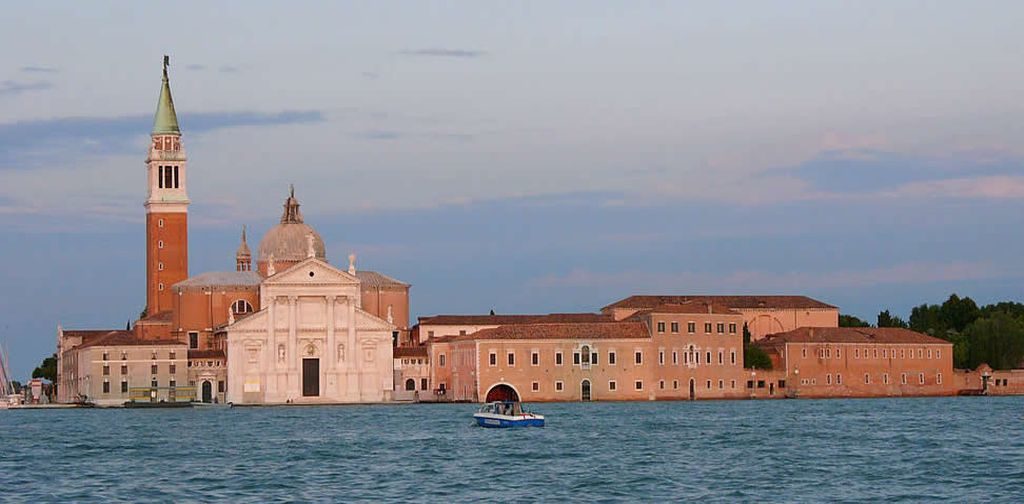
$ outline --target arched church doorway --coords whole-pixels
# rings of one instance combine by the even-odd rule
[[[583,380],[581,383],[581,401],[588,402],[586,401],[591,401],[591,382],[588,380]]]
[[[695,400],[695,380],[691,378],[689,381],[689,400]]]
[[[506,384],[496,384],[486,394],[485,402],[504,401],[519,401],[520,399],[519,395],[514,388]]]
[[[212,385],[210,381],[203,381],[202,387],[201,398],[203,403],[210,403],[212,400]]]

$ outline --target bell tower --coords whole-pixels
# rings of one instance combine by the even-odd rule
[[[187,195],[187,183],[186,154],[181,141],[181,135],[170,90],[168,75],[169,57],[164,55],[162,83],[156,111],[150,146],[146,161],[147,169],[148,195],[145,203],[146,217],[147,316],[171,310],[172,306],[172,285],[188,277],[187,209],[190,202]]]

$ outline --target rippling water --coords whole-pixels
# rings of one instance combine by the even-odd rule
[[[303,501],[402,500],[428,501],[527,500],[912,501],[936,500],[1024,502],[1024,397],[998,398],[935,398],[931,399],[739,401],[633,403],[537,404],[532,408],[549,417],[545,429],[491,430],[470,426],[474,405],[434,405],[236,408],[229,410],[0,410],[0,500],[33,501],[229,500],[234,501],[297,500]]]

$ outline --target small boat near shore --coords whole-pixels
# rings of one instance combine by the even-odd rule
[[[489,428],[534,427],[545,427],[545,416],[525,411],[519,401],[495,401],[484,405],[473,415],[478,426]]]

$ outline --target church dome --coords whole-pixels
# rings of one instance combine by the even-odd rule
[[[312,246],[316,257],[325,261],[326,256],[324,243],[320,235],[311,227],[303,222],[302,216],[299,210],[300,205],[294,195],[294,187],[284,204],[284,210],[279,224],[270,229],[261,240],[258,250],[258,260],[263,266],[272,258],[279,272],[282,266],[289,263],[293,264],[307,258],[310,244],[309,240],[312,235]]]

